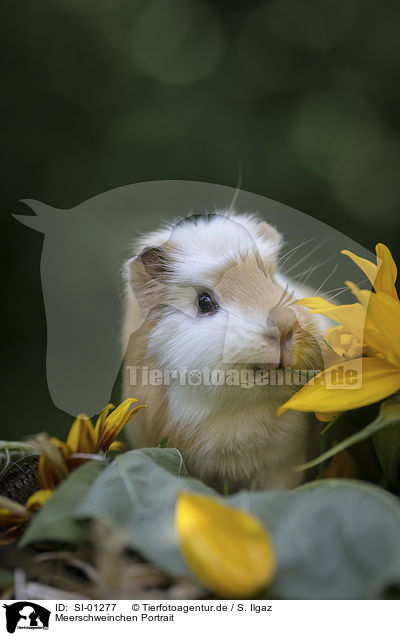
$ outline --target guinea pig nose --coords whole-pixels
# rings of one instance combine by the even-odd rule
[[[269,327],[265,333],[268,341],[276,341],[282,344],[290,341],[298,324],[296,317],[294,316],[294,312],[285,312],[280,317],[276,316],[274,322],[270,321],[267,321],[267,326]]]

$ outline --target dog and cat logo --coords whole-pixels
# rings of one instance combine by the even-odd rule
[[[6,627],[8,632],[12,634],[14,633],[16,629],[48,629],[49,621],[51,612],[47,609],[35,603],[29,601],[29,602],[22,601],[4,605],[6,616]]]

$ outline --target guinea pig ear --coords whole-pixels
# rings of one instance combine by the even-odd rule
[[[282,236],[275,227],[264,221],[261,221],[257,226],[257,232],[258,236],[259,236],[265,240],[269,241],[275,245],[280,246],[282,241]]]
[[[171,266],[169,256],[165,249],[156,245],[155,247],[148,247],[142,250],[137,257],[141,262],[147,274],[152,278],[159,278],[168,274],[171,270]]]
[[[169,256],[165,249],[159,246],[145,247],[138,255],[129,260],[127,264],[128,268],[128,278],[134,292],[139,292],[150,283],[159,281],[161,282],[171,270],[171,265]]]
[[[261,221],[257,226],[256,231],[258,237],[262,239],[264,249],[261,250],[263,254],[263,258],[276,258],[282,245],[282,236],[275,227],[264,221]]]

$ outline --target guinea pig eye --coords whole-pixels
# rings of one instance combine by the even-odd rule
[[[209,294],[205,292],[199,294],[198,300],[198,304],[199,312],[203,314],[209,314],[215,312],[217,308],[217,304]]]

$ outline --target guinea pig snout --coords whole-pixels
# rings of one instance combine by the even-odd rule
[[[293,345],[292,341],[295,332],[298,327],[298,322],[295,313],[291,309],[283,308],[278,311],[273,309],[269,313],[266,322],[266,327],[263,334],[263,338],[266,344],[266,349],[270,358],[270,362],[276,366],[286,367],[291,365],[293,361]]]
[[[285,309],[272,309],[269,313],[266,320],[266,326],[265,337],[268,342],[279,342],[282,344],[291,339],[295,330],[298,326],[298,321],[295,312],[289,308]]]

